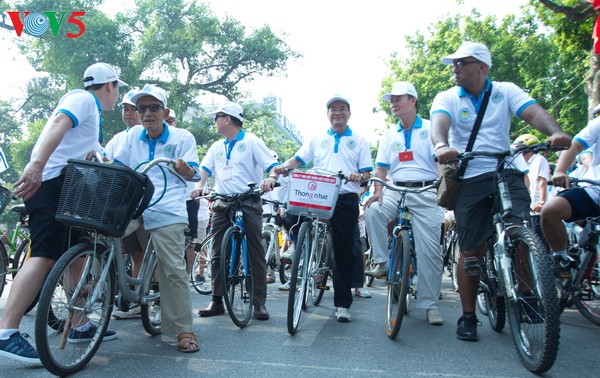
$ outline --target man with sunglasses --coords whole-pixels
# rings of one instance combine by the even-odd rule
[[[570,146],[570,136],[561,130],[556,120],[522,89],[510,82],[491,81],[488,76],[492,63],[491,54],[485,45],[475,42],[463,42],[455,53],[442,58],[442,63],[452,68],[456,86],[440,93],[434,99],[431,110],[431,133],[436,157],[442,165],[457,157],[458,153],[465,151],[477,118],[483,116],[480,128],[474,139],[473,151],[501,152],[510,149],[510,132],[511,116],[515,115],[549,137],[552,146]],[[461,249],[461,255],[458,268],[459,291],[463,313],[457,324],[457,337],[462,340],[477,341],[477,318],[475,314],[475,305],[479,282],[481,263],[486,241],[493,231],[491,219],[492,208],[494,204],[492,195],[495,191],[494,177],[496,168],[496,160],[480,158],[470,161],[461,178],[461,185],[454,210]],[[515,212],[525,219],[529,216],[530,197],[520,171],[512,170],[509,174],[521,179],[508,179]],[[484,112],[480,112],[486,93],[489,93],[489,101]],[[528,293],[519,293],[525,297]]]
[[[201,180],[196,184],[196,188],[191,194],[192,199],[202,196],[209,176],[215,175],[214,191],[221,194],[241,193],[248,190],[248,182],[260,183],[261,190],[268,191],[275,187],[276,179],[273,168],[279,164],[269,149],[261,139],[243,129],[244,116],[242,107],[236,102],[225,102],[208,115],[214,116],[216,132],[225,138],[214,143],[207,152],[201,163]],[[262,199],[258,196],[243,202],[244,222],[252,274],[252,282],[254,286],[254,318],[260,320],[268,320],[270,316],[266,308],[267,279],[265,254],[261,239],[262,231]],[[212,206],[213,261],[211,266],[213,295],[211,301],[207,307],[199,311],[200,317],[206,317],[223,314],[225,311],[222,299],[224,292],[219,268],[221,244],[226,230],[230,226],[229,204],[223,201],[216,201]],[[261,172],[269,173],[269,177],[263,180]]]
[[[150,233],[157,257],[160,280],[162,334],[177,335],[179,351],[186,353],[199,351],[199,345],[193,330],[192,304],[188,276],[182,252],[185,246],[184,230],[188,227],[188,219],[186,207],[187,191],[186,185],[173,175],[169,174],[164,175],[161,169],[153,168],[147,174],[156,188],[151,203],[155,204],[143,212],[143,224]],[[184,129],[169,127],[165,121],[165,116],[168,115],[166,93],[161,87],[147,84],[130,99],[135,104],[140,115],[141,124],[132,128],[127,134],[125,142],[118,146],[114,156],[115,163],[121,163],[132,168],[159,157],[165,157],[175,160],[175,170],[189,182],[197,177],[198,157],[195,139],[191,133]]]

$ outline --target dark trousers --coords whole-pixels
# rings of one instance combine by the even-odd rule
[[[332,229],[333,255],[333,266],[334,306],[348,308],[351,306],[353,300],[352,291],[352,284],[354,273],[355,258],[354,249],[355,239],[353,235],[354,231],[358,232],[358,222],[359,208],[358,195],[354,194],[340,194],[336,206],[334,213],[330,221]]]
[[[352,288],[362,288],[364,285],[364,257],[362,241],[361,242],[359,226],[357,222],[356,228],[354,232],[354,257],[355,257],[353,273]]]

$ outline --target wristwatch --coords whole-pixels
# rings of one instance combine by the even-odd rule
[[[436,144],[434,148],[434,151],[436,151],[440,148],[444,147],[448,147],[448,145],[446,143],[440,142]]]

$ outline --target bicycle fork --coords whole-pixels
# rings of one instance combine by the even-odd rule
[[[512,258],[507,254],[506,235],[507,230],[505,230],[503,224],[500,219],[496,219],[495,226],[498,238],[494,246],[494,263],[497,272],[501,272],[498,276],[499,285],[504,289],[504,294],[506,298],[517,298],[516,288],[511,271],[512,262]]]

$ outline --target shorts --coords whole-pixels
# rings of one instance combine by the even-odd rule
[[[188,216],[188,227],[185,229],[184,233],[187,238],[194,239],[198,238],[197,228],[198,230],[198,218],[199,204],[193,199],[191,199],[186,201],[187,212]]]
[[[131,254],[138,251],[145,252],[147,246],[150,240],[150,232],[145,230],[143,224],[134,231],[134,232],[122,238],[123,249],[126,253]]]
[[[571,218],[563,220],[566,222],[573,222],[577,220],[598,216],[600,212],[600,208],[596,202],[590,196],[588,192],[585,188],[573,188],[575,189],[561,191],[557,195],[566,199],[569,203],[571,207]]]
[[[26,209],[29,213],[29,226],[31,241],[31,256],[48,258],[54,260],[58,260],[67,249],[78,242],[82,234],[81,230],[73,228],[69,233],[69,227],[62,224],[55,219],[59,200],[64,180],[64,175],[60,176],[49,180],[43,181],[40,187],[33,197],[24,202]]]
[[[483,244],[493,233],[492,215],[493,209],[500,205],[495,195],[497,189],[496,172],[492,172],[462,180],[458,195],[454,212],[461,250],[471,250]],[[510,190],[514,213],[522,219],[529,219],[530,201],[530,196],[524,181],[524,174],[513,170],[506,170],[505,177]]]

